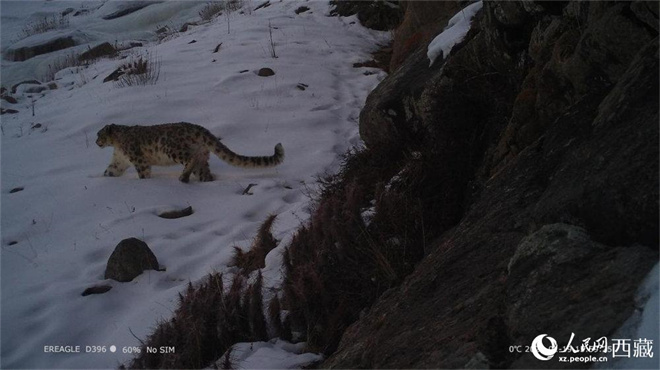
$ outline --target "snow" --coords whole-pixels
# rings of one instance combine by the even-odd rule
[[[430,61],[430,66],[432,66],[437,58],[442,55],[443,59],[447,58],[453,46],[461,42],[467,34],[471,26],[471,20],[482,7],[482,1],[478,1],[470,5],[460,11],[450,19],[446,28],[437,36],[432,40],[428,47],[427,55]]]
[[[322,360],[323,356],[318,354],[308,353],[304,353],[304,349],[305,343],[292,344],[282,340],[276,339],[269,342],[240,343],[231,347],[230,358],[233,368],[240,369],[286,369],[299,368]],[[222,363],[224,356],[217,362],[218,368],[222,368]]]
[[[366,227],[367,226],[368,227],[371,223],[375,216],[376,212],[376,205],[375,207],[376,202],[375,199],[370,201],[370,206],[362,209],[361,212],[361,217]]]
[[[177,31],[183,23],[191,21],[200,21],[198,13],[206,3],[198,1],[169,1],[152,4],[135,12],[119,18],[108,20],[102,18],[136,2],[130,1],[12,1],[1,0],[0,5],[0,23],[2,28],[0,50],[4,56],[8,50],[46,42],[59,36],[74,35],[79,45],[55,52],[34,57],[22,62],[1,61],[3,86],[10,86],[21,81],[35,78],[40,79],[46,74],[49,65],[53,65],[60,58],[73,52],[77,54],[104,42],[114,43],[129,40],[155,40],[157,28],[167,25]],[[53,30],[21,39],[21,31],[26,25],[38,22],[46,17],[53,17],[68,8],[88,10],[80,16],[67,15],[69,23],[67,28]]]
[[[309,219],[308,187],[315,188],[315,175],[339,168],[339,154],[360,143],[357,120],[366,96],[384,77],[383,71],[368,75],[351,64],[371,58],[369,53],[389,39],[389,33],[364,29],[354,17],[328,17],[328,2],[304,2],[311,10],[296,16],[297,1],[283,1],[255,11],[218,18],[158,44],[123,51],[124,56],[150,55],[160,61],[160,77],[155,85],[120,88],[111,82],[101,82],[124,60],[104,58],[86,68],[70,68],[56,74],[58,89],[35,94],[17,94],[16,114],[2,116],[1,157],[1,343],[0,356],[2,368],[114,368],[132,357],[121,349],[141,344],[133,335],[143,339],[150,334],[158,319],[170,319],[179,294],[189,281],[197,282],[211,272],[228,272],[234,245],[247,249],[260,225],[270,213],[278,214],[272,233],[281,242],[267,257],[263,272],[265,302],[277,292],[282,281],[281,254],[299,225]],[[216,182],[183,184],[177,180],[182,166],[154,167],[152,179],[139,180],[133,168],[119,178],[102,177],[113,151],[95,146],[96,132],[106,124],[146,125],[184,121],[200,124],[222,138],[226,146],[243,155],[271,155],[274,145],[281,141],[287,153],[283,165],[268,169],[237,169],[212,156],[210,163]],[[151,5],[124,18],[101,22],[98,8],[74,26],[85,34],[123,33],[127,40],[152,33],[154,21],[176,24],[196,13],[201,3],[168,2]],[[137,237],[149,245],[166,271],[147,271],[127,284],[103,279],[106,262],[120,240],[131,237]],[[270,343],[243,360],[242,367],[299,366],[319,355],[293,353],[285,344]],[[3,37],[35,14],[80,6],[80,2],[32,1],[25,8],[1,1]],[[2,61],[3,85],[16,70],[22,77],[34,72],[35,63]],[[174,220],[158,218],[158,212],[190,206],[195,210],[191,216]],[[81,345],[83,353],[45,353],[44,346]],[[81,297],[85,288],[105,284],[113,287],[108,293]],[[117,353],[84,353],[86,346],[117,346]],[[278,59],[269,56],[269,20]],[[271,77],[256,76],[261,67],[270,67],[277,73]],[[250,182],[256,184],[249,195],[241,195]],[[143,21],[142,28],[130,26],[139,19]],[[219,43],[223,43],[219,53],[212,52]],[[295,87],[300,83],[307,85],[305,91]],[[227,18],[231,23],[231,33],[227,34]],[[244,2],[253,8],[261,2]],[[9,193],[19,186],[25,190]],[[137,17],[141,11],[148,19]]]
[[[632,344],[634,340],[644,339],[651,340],[653,348],[653,357],[645,357],[633,356],[629,358],[625,357],[616,357],[598,367],[599,368],[632,369],[658,369],[658,345],[660,342],[660,329],[658,325],[658,319],[660,316],[660,265],[656,264],[654,268],[650,271],[638,290],[635,300],[635,305],[636,309],[628,320],[610,337],[618,339],[628,339]]]

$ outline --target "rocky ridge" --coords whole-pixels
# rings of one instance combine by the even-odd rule
[[[580,338],[610,336],[633,313],[635,289],[658,260],[658,3],[650,1],[615,2],[547,1],[486,1],[465,40],[454,48],[447,59],[430,67],[420,29],[440,29],[443,23],[416,25],[411,10],[445,22],[455,11],[451,5],[409,3],[392,49],[405,51],[392,62],[393,71],[369,96],[360,117],[360,133],[369,150],[389,150],[405,153],[411,164],[420,157],[432,160],[439,176],[429,177],[443,207],[435,209],[437,237],[413,272],[399,286],[389,289],[344,333],[338,350],[321,365],[334,368],[381,367],[416,368],[508,367],[525,368],[577,366],[556,360],[541,362],[528,353],[510,352],[511,345],[529,345],[536,335],[546,333],[565,345],[572,332]]]

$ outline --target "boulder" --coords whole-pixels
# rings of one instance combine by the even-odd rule
[[[81,61],[85,61],[94,60],[103,57],[109,57],[117,55],[117,51],[114,46],[112,46],[108,41],[103,43],[95,46],[91,48],[79,55],[78,59]]]
[[[67,35],[65,36],[61,36],[39,42],[26,46],[15,45],[8,48],[5,54],[5,59],[12,61],[23,61],[42,54],[45,54],[75,46],[78,44],[72,36]]]
[[[275,75],[275,72],[270,68],[261,68],[257,73],[258,76],[267,77]]]
[[[127,282],[132,280],[146,270],[159,270],[159,265],[157,259],[146,243],[136,238],[129,238],[121,241],[116,247],[109,259],[107,265],[105,272],[105,279],[112,279],[121,282]]]
[[[9,95],[2,95],[1,97],[0,95],[0,99],[4,100],[8,103],[12,104],[16,104],[17,102],[17,100],[13,97]]]
[[[117,10],[109,14],[103,16],[102,19],[106,20],[110,20],[122,17],[135,12],[144,8],[150,5],[158,3],[154,1],[131,1],[133,2],[119,3]]]
[[[103,294],[107,292],[112,289],[112,286],[108,285],[99,285],[97,286],[93,286],[85,289],[81,294],[83,296],[94,295]]]
[[[630,304],[635,298],[635,289],[629,289],[637,284],[657,261],[657,253],[650,248],[639,245],[612,248],[592,240],[586,230],[577,226],[565,224],[546,225],[521,241],[509,263],[506,287],[508,306],[506,319],[510,343],[531,343],[536,336],[545,333],[565,346],[574,332],[580,340],[574,340],[575,346],[585,338],[597,339],[610,334],[613,329],[612,321],[620,325],[632,314],[633,308]],[[527,352],[510,366],[516,368],[532,368],[538,366],[539,360]],[[551,367],[563,367],[556,357],[545,363]],[[540,318],[545,329],[542,333],[538,331]],[[575,317],[567,322],[566,317]]]
[[[61,29],[33,35],[19,41],[13,44],[6,49],[4,53],[4,59],[11,61],[23,61],[39,55],[45,54],[94,41],[95,36],[79,30]]]
[[[19,86],[24,84],[35,85],[41,85],[41,82],[36,80],[24,80],[26,81],[22,81],[13,85],[12,84],[11,90],[10,88],[12,94],[14,94],[16,93]]]
[[[161,212],[160,211],[157,215],[162,218],[169,219],[175,219],[184,217],[192,215],[194,212],[192,206],[191,206],[181,209],[169,210]]]
[[[26,87],[23,91],[23,93],[28,94],[35,94],[40,93],[44,91],[49,89],[49,87],[45,85],[35,85],[37,86],[32,86]]]

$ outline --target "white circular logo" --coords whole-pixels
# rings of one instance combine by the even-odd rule
[[[557,343],[555,339],[551,337],[547,336],[547,334],[541,334],[534,339],[530,349],[534,356],[538,359],[543,361],[547,361],[551,359],[555,354],[558,350]],[[550,343],[550,347],[546,347],[543,342],[543,339],[547,337]]]

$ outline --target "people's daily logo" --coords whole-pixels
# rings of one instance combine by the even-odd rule
[[[558,349],[557,341],[553,338],[545,334],[541,334],[536,337],[533,341],[530,349],[533,355],[538,359],[543,361],[547,361],[553,358],[553,356],[557,353]],[[549,344],[547,347],[543,340],[546,339]]]

